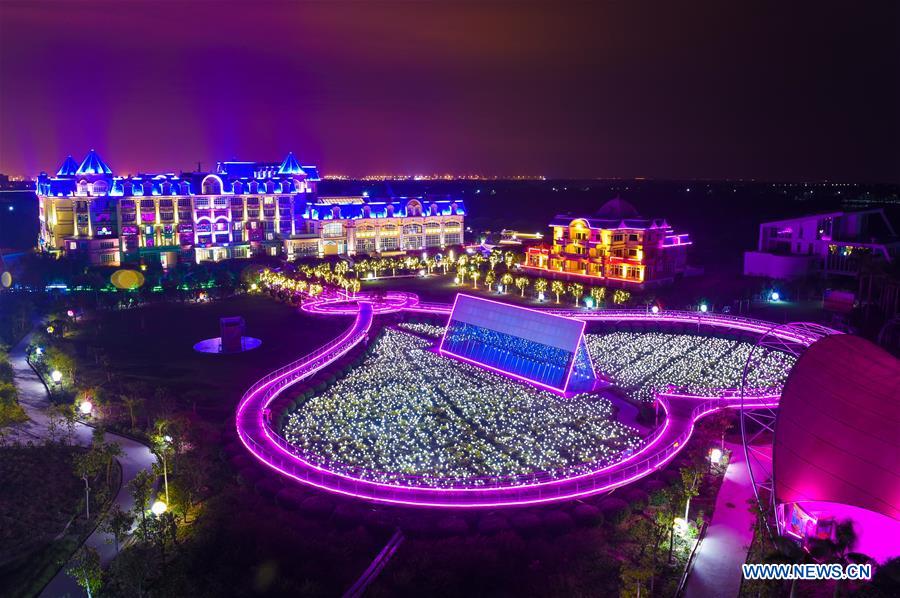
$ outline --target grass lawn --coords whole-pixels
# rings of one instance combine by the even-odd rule
[[[169,303],[116,312],[100,312],[92,319],[79,324],[78,332],[67,340],[75,351],[82,377],[100,380],[101,386],[117,393],[137,395],[150,400],[156,388],[164,387],[185,407],[197,406],[222,418],[230,416],[237,401],[247,387],[268,372],[301,356],[332,339],[350,323],[350,318],[309,316],[296,309],[259,295],[244,295],[204,304]],[[198,341],[219,335],[219,318],[228,316],[242,316],[246,322],[245,334],[263,340],[259,348],[240,354],[207,354],[194,351],[192,346]],[[94,357],[92,351],[96,346],[109,358],[108,367]]]
[[[41,446],[0,446],[0,550],[0,596],[27,596],[35,594],[57,573],[61,562],[66,561],[95,526],[104,505],[95,502],[96,492],[91,495],[91,521],[84,520],[84,482],[74,474],[72,461],[75,454],[81,449],[60,445]],[[119,487],[119,469],[115,468],[107,495],[113,494]]]

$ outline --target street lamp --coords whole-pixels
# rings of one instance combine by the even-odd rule
[[[152,514],[158,517],[167,511],[167,503],[160,500],[156,500],[152,505],[150,509]]]
[[[43,351],[43,349],[39,346],[35,348],[35,355],[40,356],[42,355]]]
[[[777,291],[772,291],[770,295],[770,300],[773,302],[778,302],[780,299],[780,293]]]
[[[653,305],[651,308],[651,312],[654,314],[658,314],[660,310],[659,306],[657,305]]]
[[[91,401],[86,400],[81,402],[79,406],[79,410],[81,414],[87,416],[91,414],[93,406]]]
[[[705,303],[701,303],[699,308],[701,313],[707,313],[708,309],[708,305]]]
[[[51,379],[54,383],[59,384],[61,381],[63,376],[61,372],[58,370],[53,370],[50,375]]]

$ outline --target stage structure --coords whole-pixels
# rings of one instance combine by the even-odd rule
[[[561,393],[591,391],[597,379],[584,341],[585,322],[575,319],[468,295],[458,293],[439,349],[440,353]]]

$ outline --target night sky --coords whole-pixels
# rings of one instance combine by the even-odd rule
[[[221,158],[280,160],[289,149],[329,174],[442,172],[496,175],[535,174],[559,177],[747,178],[900,182],[900,3],[748,2],[619,2],[614,4],[555,2],[371,2],[335,3],[122,1],[108,2],[2,0],[0,4],[0,172],[26,176],[54,169],[69,152],[79,159],[94,146],[117,173],[210,168]]]

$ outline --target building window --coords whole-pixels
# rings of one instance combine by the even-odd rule
[[[461,235],[458,233],[454,233],[450,234],[445,234],[445,245],[457,245],[461,244]]]
[[[343,235],[343,224],[338,222],[339,223],[328,223],[324,224],[323,229],[323,236],[327,238],[332,237],[339,237]]]
[[[622,234],[614,234],[612,237],[613,242],[622,242],[624,237],[623,236]]]
[[[629,241],[639,241],[639,237],[638,234],[629,234]]]
[[[426,234],[425,237],[425,247],[439,247],[441,243],[440,242],[440,234]]]
[[[386,251],[395,250],[398,248],[398,239],[395,237],[386,237],[381,239],[381,247],[382,251]]]

